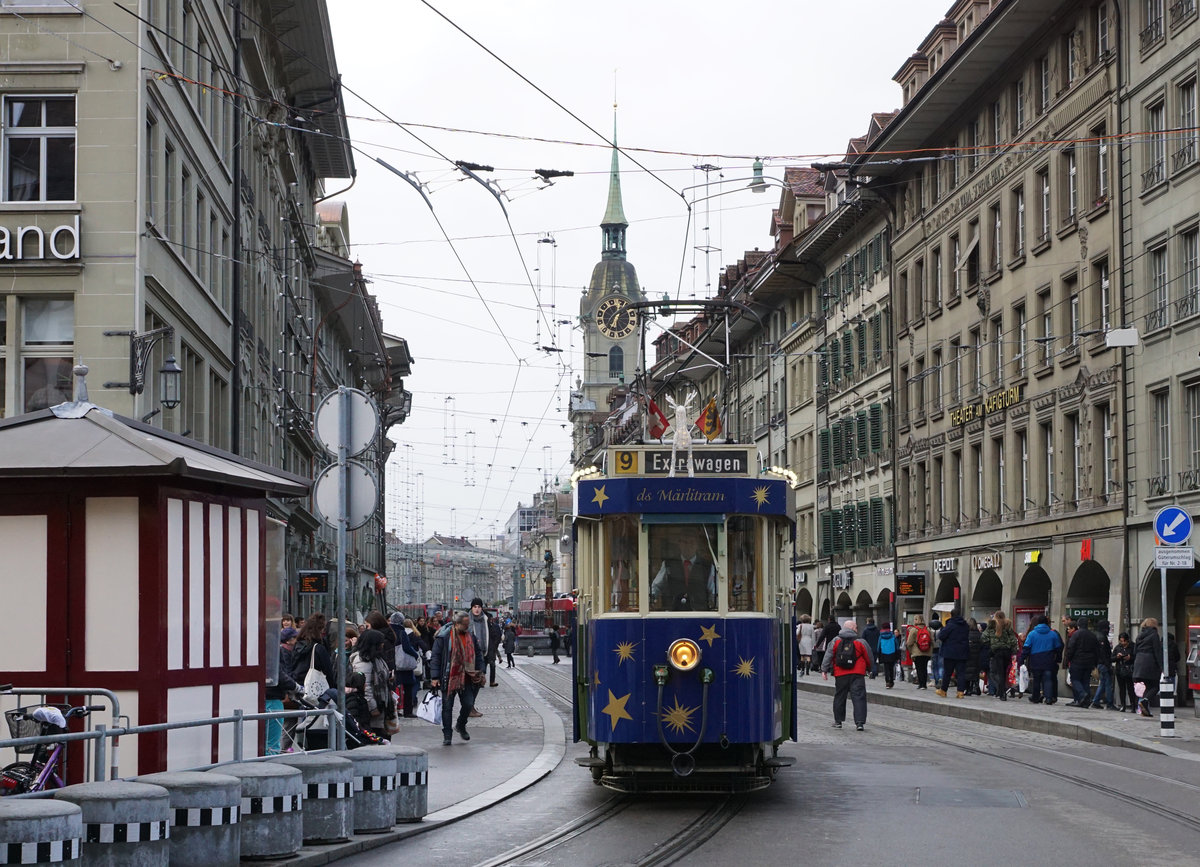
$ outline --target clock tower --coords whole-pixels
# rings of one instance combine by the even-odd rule
[[[606,409],[608,395],[612,388],[623,384],[631,385],[638,365],[639,337],[637,313],[628,308],[629,303],[645,301],[634,266],[626,259],[626,233],[628,226],[623,210],[615,126],[612,152],[609,189],[606,209],[601,223],[602,237],[601,259],[595,266],[586,292],[579,303],[585,358],[582,388],[585,396],[596,401],[597,409]]]

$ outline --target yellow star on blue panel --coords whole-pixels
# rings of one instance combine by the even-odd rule
[[[606,486],[599,486],[594,491],[592,503],[597,505],[602,509],[605,501],[610,498],[606,494],[605,490]]]
[[[683,735],[686,730],[694,730],[692,718],[700,707],[686,707],[681,705],[677,696],[674,700],[674,706],[664,709],[661,714],[663,722],[677,735]]]
[[[754,668],[754,658],[746,659],[739,656],[739,663],[732,671],[739,676],[746,679],[753,677],[756,672]]]
[[[632,718],[626,710],[626,704],[631,696],[631,692],[618,699],[611,690],[608,690],[609,702],[601,712],[610,717],[610,726],[615,732],[615,727],[618,722],[623,719],[632,721]]]
[[[631,642],[619,642],[614,651],[619,656],[618,665],[627,660],[633,661],[635,645]]]
[[[711,649],[714,640],[722,637],[717,633],[715,624],[710,627],[701,626],[702,634],[700,640],[708,641],[708,645]]]
[[[762,505],[769,505],[769,489],[766,485],[755,488],[751,496],[756,505],[756,509],[761,509]]]

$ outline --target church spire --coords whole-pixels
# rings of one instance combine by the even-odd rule
[[[628,225],[623,210],[621,193],[617,143],[617,130],[614,104],[614,128],[609,190],[606,210],[601,223],[603,244],[602,251],[602,259],[626,259],[625,233]]]

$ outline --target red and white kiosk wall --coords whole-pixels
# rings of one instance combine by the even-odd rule
[[[22,686],[96,687],[113,690],[133,725],[225,715],[239,707],[248,712],[262,709],[265,675],[263,614],[268,575],[278,588],[280,561],[266,552],[283,526],[266,518],[266,496],[306,496],[308,481],[110,413],[89,403],[72,403],[0,421],[0,550],[4,550],[5,648],[0,658],[0,680]],[[195,766],[223,760],[232,756],[232,732],[207,727],[121,739],[120,774],[128,775]],[[259,734],[247,724],[245,744],[256,744]]]

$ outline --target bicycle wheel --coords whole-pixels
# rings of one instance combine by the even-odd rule
[[[0,773],[0,796],[5,796],[29,792],[32,785],[37,778],[38,770],[31,762],[16,762],[5,767]]]

